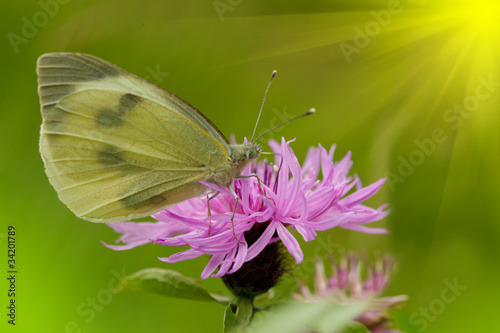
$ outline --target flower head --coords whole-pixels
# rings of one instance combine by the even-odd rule
[[[376,209],[365,206],[361,203],[376,193],[384,183],[385,178],[363,188],[358,177],[348,175],[352,165],[350,152],[339,162],[333,163],[334,146],[328,152],[322,147],[310,148],[302,168],[288,143],[283,138],[281,144],[271,140],[270,144],[276,155],[276,163],[259,162],[246,166],[241,176],[255,174],[259,177],[236,178],[233,187],[238,199],[235,212],[235,199],[229,190],[202,181],[210,189],[221,192],[207,204],[207,196],[192,198],[153,215],[157,223],[143,223],[125,222],[108,224],[123,235],[119,240],[127,245],[106,245],[115,250],[126,249],[149,242],[169,246],[189,246],[189,249],[159,260],[171,263],[195,258],[207,254],[212,256],[200,276],[204,279],[210,276],[219,277],[234,273],[258,256],[270,243],[281,242],[299,264],[303,259],[303,254],[296,237],[299,233],[306,242],[315,239],[317,232],[339,227],[370,233],[383,233],[386,229],[368,228],[364,224],[380,220],[389,214],[384,205]],[[208,217],[208,207],[211,213]]]
[[[300,301],[313,302],[321,300],[328,300],[338,304],[349,304],[365,300],[371,301],[368,309],[354,320],[366,326],[371,332],[382,333],[400,333],[400,330],[392,330],[388,328],[388,310],[407,300],[407,295],[378,298],[388,285],[390,280],[389,278],[393,264],[391,258],[378,256],[374,265],[366,258],[361,261],[356,254],[340,255],[340,262],[336,261],[334,257],[330,255],[331,276],[327,278],[323,261],[316,261],[316,269],[314,279],[315,294],[311,292],[307,286],[299,282],[299,293],[292,294],[292,297]]]

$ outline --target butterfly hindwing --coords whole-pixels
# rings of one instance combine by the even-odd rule
[[[205,188],[195,181],[207,178],[211,170],[227,162],[227,145],[213,124],[206,122],[199,112],[186,103],[158,87],[96,57],[77,54],[48,54],[41,57],[38,68],[43,120],[40,147],[48,175],[61,200],[78,216],[95,222],[110,222],[150,215],[170,205],[202,193]]]

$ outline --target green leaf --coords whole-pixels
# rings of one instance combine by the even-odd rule
[[[350,305],[340,305],[329,302],[318,302],[314,303],[298,302],[290,302],[275,311],[266,316],[264,322],[258,327],[253,327],[253,333],[294,332],[301,328],[315,329],[321,332],[330,332],[341,329],[351,322],[353,318],[361,314],[367,307],[369,303],[361,303]]]
[[[223,332],[226,333],[240,332],[244,328],[249,326],[254,310],[253,305],[251,300],[247,298],[240,298],[236,300],[236,303],[231,303],[226,307],[224,315]]]
[[[172,270],[157,268],[146,268],[130,275],[126,277],[120,282],[115,291],[116,293],[127,291],[143,291],[165,296],[184,299],[207,301],[213,301],[225,304],[229,303],[229,298],[219,295],[211,294],[193,279],[185,276],[178,272]]]

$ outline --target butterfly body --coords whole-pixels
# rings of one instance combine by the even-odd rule
[[[235,177],[239,175],[246,164],[260,155],[260,148],[255,142],[231,146],[214,124],[200,112],[186,102],[167,91],[106,61],[90,55],[75,53],[49,53],[41,56],[38,61],[39,90],[43,121],[41,129],[40,150],[49,179],[62,201],[79,217],[96,222],[115,222],[148,216],[179,202],[203,193],[207,188],[198,182],[202,180],[224,187],[230,184]]]
[[[248,143],[229,145],[230,151],[229,162],[225,171],[217,173],[215,173],[211,179],[213,183],[215,183],[222,187],[227,186],[231,183],[234,178],[241,174],[242,170],[248,163],[250,161],[260,156],[261,151],[260,146],[252,142]]]

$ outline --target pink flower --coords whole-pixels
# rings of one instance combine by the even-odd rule
[[[316,265],[316,270],[314,278],[314,294],[304,283],[298,282],[299,293],[291,294],[293,298],[300,301],[311,302],[326,300],[339,304],[350,304],[365,300],[371,301],[365,312],[358,316],[355,320],[366,326],[372,333],[401,333],[401,331],[390,329],[388,324],[389,316],[389,310],[406,301],[408,297],[403,295],[379,298],[380,295],[390,283],[390,275],[393,264],[391,258],[378,256],[374,265],[366,258],[361,262],[356,254],[351,253],[347,256],[342,254],[338,263],[332,255],[330,259],[332,275],[327,278],[323,261],[317,260]]]
[[[127,245],[106,246],[116,250],[125,249],[151,242],[167,246],[189,246],[189,249],[159,260],[171,263],[192,259],[207,254],[212,256],[201,275],[204,280],[210,276],[219,277],[236,272],[243,264],[252,260],[269,244],[278,241],[282,242],[298,264],[303,260],[303,254],[296,237],[299,233],[305,241],[314,240],[318,232],[338,227],[369,233],[385,233],[385,229],[365,227],[365,224],[383,219],[388,213],[385,204],[375,210],[361,203],[376,193],[384,183],[385,178],[365,187],[361,186],[360,178],[347,176],[352,165],[350,152],[339,163],[333,163],[334,145],[328,153],[323,147],[310,148],[302,168],[288,143],[283,138],[281,145],[274,141],[269,142],[276,155],[276,164],[269,163],[265,160],[249,165],[243,170],[242,175],[257,174],[261,180],[261,187],[256,177],[234,179],[233,187],[238,197],[238,203],[233,222],[231,220],[235,199],[228,190],[206,182],[201,182],[220,194],[210,201],[211,217],[208,213],[206,196],[192,198],[153,215],[158,222],[150,223],[120,222],[108,225],[123,234],[119,240]]]

